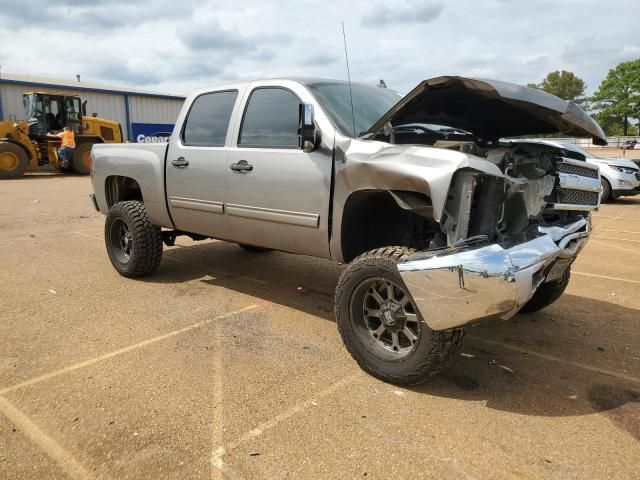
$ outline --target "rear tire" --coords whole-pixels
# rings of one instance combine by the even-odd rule
[[[81,175],[87,175],[90,173],[91,165],[91,149],[93,145],[92,143],[84,143],[79,145],[78,145],[73,154],[72,161],[72,167],[75,172]]]
[[[114,204],[110,209],[105,224],[105,239],[107,251],[112,264],[121,275],[131,278],[149,275],[156,270],[161,260],[163,244],[160,228],[150,222],[143,203],[139,201],[125,201]]]
[[[349,264],[340,277],[336,290],[335,301],[335,310],[339,331],[347,349],[362,369],[381,380],[400,385],[410,385],[424,382],[447,367],[460,349],[464,335],[462,328],[445,331],[433,331],[425,323],[398,272],[397,263],[404,261],[414,250],[404,247],[384,247],[364,253]]]
[[[21,177],[28,167],[28,157],[24,149],[14,143],[8,142],[0,142],[0,179],[9,179]]]
[[[612,188],[609,182],[609,181],[604,178],[601,179],[602,190],[601,199],[601,203],[604,203],[608,201],[612,200]]]
[[[538,287],[532,298],[528,301],[520,311],[522,313],[534,313],[550,305],[560,298],[567,287],[570,279],[570,271],[571,267],[568,267],[561,278],[555,281],[544,283]]]

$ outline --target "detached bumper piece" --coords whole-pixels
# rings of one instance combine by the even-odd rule
[[[590,229],[590,221],[584,218],[567,225],[539,228],[540,237],[505,250],[498,243],[477,248],[440,252],[418,252],[409,257],[407,261],[398,265],[399,272],[427,325],[433,330],[445,330],[491,318],[511,318],[533,295],[540,284],[559,278],[587,242]]]
[[[89,194],[89,196],[92,202],[92,204],[96,211],[100,211],[98,206],[95,194]]]

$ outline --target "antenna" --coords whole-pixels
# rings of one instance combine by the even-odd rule
[[[355,122],[355,118],[352,92],[350,74],[349,63],[346,39],[344,23],[342,20],[341,24],[342,26],[343,40],[345,52],[346,63],[347,69],[349,90],[351,109],[352,115],[353,133],[355,138],[357,136],[356,131]]]

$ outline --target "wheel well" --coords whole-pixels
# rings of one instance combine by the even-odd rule
[[[142,191],[137,181],[129,177],[119,176],[108,176],[105,181],[105,189],[108,208],[121,201],[132,200],[136,200],[143,201]]]
[[[440,231],[439,225],[432,217],[431,201],[426,195],[414,192],[378,190],[357,191],[350,195],[345,204],[342,219],[341,242],[343,259],[348,262],[366,251],[385,246],[404,246],[419,249],[428,248],[430,242]]]

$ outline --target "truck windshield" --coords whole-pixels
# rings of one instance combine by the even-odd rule
[[[354,116],[352,121],[352,114],[349,88],[349,84],[345,82],[318,82],[308,85],[317,100],[331,119],[338,130],[345,136],[354,137],[354,122],[355,124],[355,136],[359,136],[365,132],[385,113],[403,97],[397,92],[389,89],[352,83],[353,107]]]

